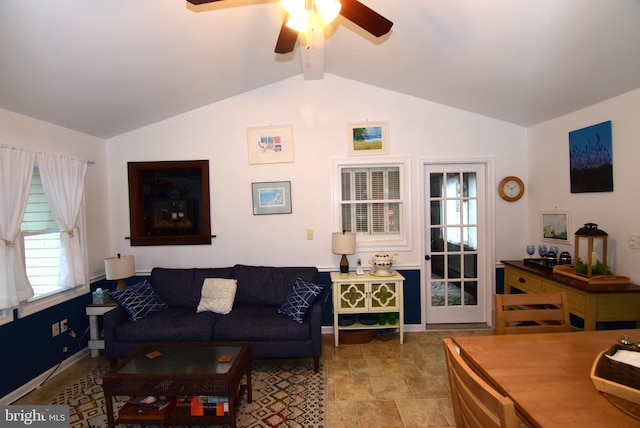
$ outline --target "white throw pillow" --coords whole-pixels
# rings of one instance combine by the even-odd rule
[[[228,314],[232,309],[237,288],[237,282],[235,279],[215,278],[205,278],[201,293],[201,299],[197,308],[197,312],[209,311],[221,314]]]

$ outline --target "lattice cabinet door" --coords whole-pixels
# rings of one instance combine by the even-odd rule
[[[371,298],[370,305],[371,309],[399,310],[398,288],[402,285],[402,282],[379,282],[381,283],[371,282]]]
[[[349,312],[349,310],[354,310],[354,312],[359,312],[367,308],[367,284],[363,283],[338,283],[339,291],[339,304],[341,312]]]

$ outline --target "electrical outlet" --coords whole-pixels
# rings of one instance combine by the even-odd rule
[[[59,323],[55,322],[57,323],[52,324],[52,337],[54,337],[60,334],[60,327]]]
[[[635,235],[631,234],[630,236],[629,234],[629,248],[631,249],[635,249],[640,250],[640,235]]]
[[[64,320],[60,321],[60,332],[63,333],[67,331],[68,329],[68,324],[67,319],[62,319]]]
[[[62,352],[65,353],[67,353],[69,350],[69,348],[65,346],[65,347],[62,348]]]

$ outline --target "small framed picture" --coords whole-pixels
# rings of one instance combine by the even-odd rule
[[[253,215],[283,214],[288,214],[292,213],[291,193],[291,186],[290,181],[279,181],[277,182],[262,182],[252,183]]]
[[[542,240],[545,241],[561,243],[566,244],[570,244],[570,232],[571,224],[570,211],[541,211],[542,236]]]
[[[369,122],[357,124],[347,124],[348,140],[348,153],[350,156],[359,155],[368,155],[389,154],[388,139],[388,124],[385,120],[384,122]]]
[[[251,164],[280,163],[289,162],[294,162],[294,147],[292,126],[287,125],[281,126],[257,127],[247,128],[247,139],[249,162]]]

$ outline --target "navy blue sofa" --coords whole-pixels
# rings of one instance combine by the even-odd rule
[[[313,303],[302,325],[287,316],[277,312],[278,307],[287,299],[297,278],[317,283],[318,272],[316,267],[273,267],[237,265],[231,267],[178,269],[154,268],[151,273],[150,282],[155,292],[168,304],[168,308],[151,314],[135,322],[118,306],[103,316],[105,347],[105,356],[113,362],[125,357],[145,342],[242,341],[251,343],[252,358],[314,358],[314,370],[318,371],[322,350],[321,327],[321,300],[325,292]],[[224,315],[211,312],[196,312],[204,279],[213,277],[237,279],[237,290],[232,311]]]

